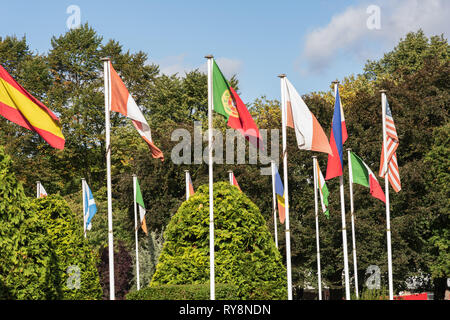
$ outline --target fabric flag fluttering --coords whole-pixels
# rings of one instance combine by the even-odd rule
[[[343,145],[346,141],[348,137],[344,115],[341,101],[339,93],[339,89],[336,85],[336,92],[335,105],[332,123],[332,128],[330,138],[330,145],[333,153],[328,155],[328,158],[326,174],[326,180],[329,180],[335,177],[342,176],[343,174]]]
[[[164,161],[164,156],[161,150],[153,144],[150,128],[143,114],[130,94],[122,80],[113,67],[111,62],[109,62],[110,68],[110,95],[111,99],[110,104],[112,111],[118,112],[131,119],[134,126],[138,132],[150,148],[153,158],[158,158]]]
[[[83,186],[83,198],[84,210],[85,226],[85,230],[91,230],[92,226],[91,222],[93,218],[97,211],[97,207],[92,193],[91,190],[85,180],[84,179],[82,180]]]
[[[195,192],[194,189],[190,174],[188,170],[185,171],[186,177],[186,200],[187,200],[192,196],[193,196]]]
[[[39,180],[37,183],[37,198],[42,198],[47,196],[48,195],[45,189]]]
[[[350,157],[352,173],[352,182],[370,188],[370,194],[374,197],[384,202],[385,204],[386,200],[385,195],[375,175],[368,166],[364,163],[362,159],[352,152],[350,152]]]
[[[319,300],[322,300],[322,286],[321,273],[320,252],[319,226],[318,202],[317,190],[321,190],[324,188],[321,185],[319,178],[321,176],[321,172],[318,165],[317,157],[313,155],[313,162],[314,190],[315,212],[316,239],[317,257],[317,265],[318,287],[318,296]],[[324,206],[323,198],[321,196],[322,208],[323,210],[327,210]],[[326,189],[326,184],[325,187]]]
[[[186,194],[186,200],[190,200],[188,199],[195,194],[193,185],[189,171],[190,170],[185,170],[185,176]]]
[[[139,217],[140,225],[147,236],[148,233],[145,218],[146,210],[145,206],[140,187],[137,177],[135,180],[136,182],[136,186],[135,184],[136,191],[135,200],[137,204],[139,213]]]
[[[285,220],[285,195],[283,183],[280,176],[277,168],[275,164],[275,191],[276,191],[278,207],[278,211],[280,223],[284,224]]]
[[[233,172],[231,171],[229,171],[230,177],[230,184],[237,187],[239,190],[239,191],[243,192],[242,191],[237,181]]]
[[[386,113],[385,117],[386,135],[386,140],[382,147],[379,176],[383,178],[385,177],[384,160],[384,151],[385,145],[387,145],[386,154],[388,166],[388,178],[391,185],[394,191],[398,193],[401,189],[401,185],[398,165],[396,151],[399,145],[399,142],[396,129],[391,112],[387,99],[386,100]]]
[[[346,300],[350,300],[350,289],[348,265],[347,246],[346,218],[345,213],[344,183],[343,178],[343,145],[348,137],[342,105],[339,92],[339,86],[337,81],[334,82],[335,100],[335,104],[330,139],[330,143],[333,153],[328,155],[328,158],[326,174],[326,181],[339,176],[341,212],[342,236],[344,266],[344,276]]]
[[[317,179],[317,187],[319,191],[321,203],[322,210],[328,219],[329,218],[328,201],[329,192],[324,178],[319,166],[318,162],[316,162],[316,167],[317,173],[316,171]]]
[[[304,150],[308,150],[322,152],[332,154],[332,150],[327,137],[323,129],[315,117],[311,112],[300,95],[286,77],[284,82],[285,88],[285,96],[284,96],[287,113],[286,125],[294,129],[296,134],[297,142],[299,149]]]
[[[214,60],[213,61],[212,75],[213,89],[213,99],[214,111],[224,116],[227,120],[227,125],[232,128],[238,131],[248,140],[257,147],[261,149],[263,148],[262,138],[261,137],[257,126],[247,108],[238,95],[225,78]]]
[[[65,139],[62,133],[61,126],[59,119],[54,113],[41,102],[24,89],[21,85],[17,83],[5,69],[0,64],[0,114],[8,120],[37,133],[52,147],[58,149],[64,149]]]

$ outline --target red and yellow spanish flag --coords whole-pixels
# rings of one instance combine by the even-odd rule
[[[61,126],[59,122],[59,118],[41,102],[34,97],[12,78],[10,74],[0,65],[0,115],[13,122],[25,128],[38,133],[43,139],[53,147],[57,149],[64,149],[65,139],[62,133]]]

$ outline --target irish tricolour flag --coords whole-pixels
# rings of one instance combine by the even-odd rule
[[[145,206],[142,195],[139,183],[137,177],[135,181],[136,181],[135,190],[136,190],[135,195],[135,199],[138,209],[140,220],[141,226],[143,230],[147,235],[148,233],[146,225],[145,216],[146,211]]]
[[[354,152],[350,152],[351,169],[352,177],[352,182],[365,186],[370,188],[370,194],[374,197],[381,200],[381,201],[386,202],[385,195],[379,184],[375,175],[370,169],[363,161],[362,159],[358,157]]]
[[[317,187],[319,191],[321,202],[322,210],[325,215],[329,218],[328,201],[329,192],[323,175],[318,164],[318,162],[316,162],[317,174]]]

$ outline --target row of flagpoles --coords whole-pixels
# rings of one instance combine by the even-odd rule
[[[288,178],[287,127],[294,128],[299,149],[327,153],[328,160],[325,180],[318,166],[317,159],[314,157],[314,182],[316,209],[316,224],[318,268],[320,274],[320,256],[317,213],[318,201],[317,190],[321,196],[323,211],[326,207],[325,191],[327,192],[325,181],[339,176],[344,263],[345,299],[350,300],[350,295],[343,171],[343,145],[348,138],[344,115],[339,93],[338,82],[334,81],[335,105],[331,132],[329,140],[319,123],[289,80],[283,75],[279,75],[281,86],[282,141],[283,183],[274,163],[272,163],[272,171],[274,218],[277,208],[280,220],[285,226],[287,283],[288,299],[292,299],[291,245],[290,234]],[[209,221],[210,243],[210,299],[215,300],[214,241],[213,168],[213,110],[227,118],[227,125],[242,133],[256,147],[261,148],[262,142],[258,129],[245,105],[220,71],[212,55],[206,56],[208,69],[208,155],[209,177]],[[109,58],[104,58],[105,135],[107,180],[109,270],[110,284],[110,299],[115,300],[111,173],[110,112],[115,111],[129,118],[150,149],[153,158],[165,159],[163,153],[154,145],[148,123],[120,77],[114,69]],[[63,149],[65,140],[58,123],[59,119],[45,106],[23,89],[1,66],[0,76],[7,84],[0,91],[0,95],[10,97],[5,106],[8,112],[0,112],[4,116],[11,121],[38,133],[54,148]],[[381,91],[382,97],[383,141],[379,175],[385,179],[385,191],[386,215],[389,297],[393,300],[392,258],[389,201],[389,183],[397,193],[401,190],[396,151],[398,147],[398,138],[390,109],[386,97],[386,91]],[[377,182],[375,176],[360,159],[349,150],[350,190],[353,256],[356,286],[357,282],[356,250],[354,232],[354,214],[352,190],[353,174],[351,157],[361,161],[359,167],[365,174],[366,180],[365,185],[370,186],[372,196],[372,184]],[[83,203],[85,214],[84,222],[85,234],[90,227],[90,222],[97,209],[91,191],[83,179]],[[137,231],[137,208],[146,214],[143,202],[136,202],[139,193],[137,178],[133,176],[135,197],[135,218]],[[39,181],[36,194],[39,198],[47,193]],[[191,181],[186,183],[187,200],[193,192]],[[237,185],[237,181],[231,171],[229,183]],[[39,122],[35,122],[35,114],[46,120]],[[138,238],[136,233],[136,257],[138,262]],[[275,242],[278,247],[278,236],[275,230]]]

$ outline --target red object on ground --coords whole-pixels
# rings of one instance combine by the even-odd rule
[[[428,296],[427,293],[420,293],[422,294],[417,294],[401,296],[396,296],[395,295],[394,300],[428,300]]]

